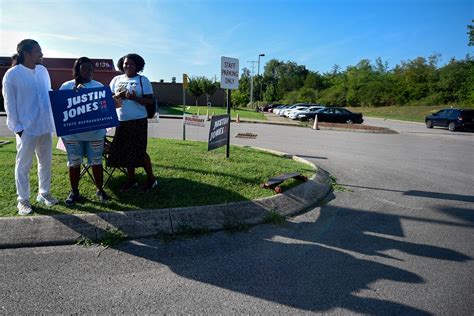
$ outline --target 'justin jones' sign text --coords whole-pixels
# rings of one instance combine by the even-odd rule
[[[52,108],[52,110],[57,136],[62,136],[74,134],[116,126],[118,125],[118,121],[114,103],[110,89],[111,88],[107,87],[73,90],[49,91]]]
[[[226,57],[221,57],[221,88],[226,89],[238,89],[239,81],[239,60],[237,59]]]

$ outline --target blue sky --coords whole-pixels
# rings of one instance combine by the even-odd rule
[[[10,56],[15,52],[16,44],[23,38],[34,38],[41,44],[45,57],[70,57],[111,58],[116,62],[119,57],[131,52],[141,54],[146,61],[144,74],[154,81],[162,79],[169,82],[174,75],[180,83],[183,74],[213,78],[220,75],[220,57],[225,56],[240,59],[240,70],[244,67],[251,69],[249,61],[258,59],[258,55],[262,53],[260,73],[268,60],[273,59],[296,62],[314,71],[327,72],[336,64],[344,68],[356,64],[362,59],[374,60],[380,56],[391,68],[402,61],[438,53],[442,55],[441,66],[451,58],[462,59],[468,54],[474,55],[474,47],[468,47],[467,25],[474,19],[474,0],[380,0],[376,1],[336,0],[292,0],[173,0],[124,1],[22,0],[16,1],[0,0],[0,56]]]

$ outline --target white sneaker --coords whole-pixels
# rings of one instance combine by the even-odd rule
[[[52,196],[52,195],[48,193],[49,194],[38,194],[37,199],[36,197],[37,202],[45,204],[46,206],[50,206],[54,205],[58,203],[58,200],[53,197]]]
[[[25,201],[19,201],[17,205],[18,210],[18,214],[23,216],[31,214],[33,212],[32,207],[29,201],[27,200],[23,200]]]

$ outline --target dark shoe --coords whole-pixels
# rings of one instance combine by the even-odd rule
[[[81,203],[82,202],[82,198],[78,192],[76,193],[75,193],[71,191],[68,196],[66,200],[65,199],[65,204],[68,205],[72,205],[77,202],[77,203]]]
[[[133,188],[138,186],[138,183],[134,180],[130,181],[130,180],[128,181],[124,184],[120,190],[122,192],[126,192]]]
[[[153,181],[147,181],[143,187],[142,190],[144,193],[148,192],[154,188],[158,186],[158,183],[156,179],[151,180]]]
[[[97,191],[96,194],[97,198],[98,196],[99,201],[104,203],[108,201],[109,199],[108,195],[103,191]]]

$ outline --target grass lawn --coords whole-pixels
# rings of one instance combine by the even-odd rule
[[[35,200],[37,189],[37,169],[35,157],[31,173],[31,201],[34,207],[35,214],[55,214],[92,213],[110,211],[122,211],[142,209],[151,209],[216,204],[254,199],[274,195],[273,190],[260,188],[259,184],[268,178],[284,172],[300,172],[309,177],[314,172],[310,166],[276,155],[248,148],[231,146],[229,159],[225,159],[225,147],[208,152],[206,142],[154,139],[149,139],[148,152],[152,159],[154,172],[158,179],[159,185],[157,189],[145,194],[138,188],[126,193],[119,193],[120,185],[126,180],[126,176],[116,171],[105,189],[112,199],[108,203],[102,204],[95,199],[95,187],[87,174],[82,178],[80,184],[80,193],[87,199],[85,203],[68,207],[63,203],[70,189],[65,152],[53,149],[53,167],[52,190],[53,195],[60,200],[59,204],[49,208],[38,205]],[[0,147],[0,217],[17,216],[14,171],[16,150],[14,138],[1,138],[13,142]],[[139,183],[144,184],[145,174],[142,168],[138,168],[137,175]],[[289,181],[287,188],[300,183],[295,181]]]
[[[200,106],[188,105],[186,111],[187,114],[192,114],[196,115],[199,109],[199,115],[206,115],[207,110],[209,110],[209,115],[215,114],[216,115],[226,114],[227,112],[226,108],[222,107],[214,107]],[[235,118],[238,112],[240,118],[243,118],[259,120],[266,120],[264,114],[251,109],[241,108],[233,109],[232,107],[231,112],[231,117]],[[174,106],[172,107],[160,107],[160,114],[182,115],[183,106]]]
[[[359,112],[363,113],[363,116],[372,117],[401,120],[405,121],[424,122],[426,116],[441,109],[445,108],[449,108],[449,106],[443,105],[437,106],[400,106],[378,107],[346,107],[350,110],[354,112]]]

